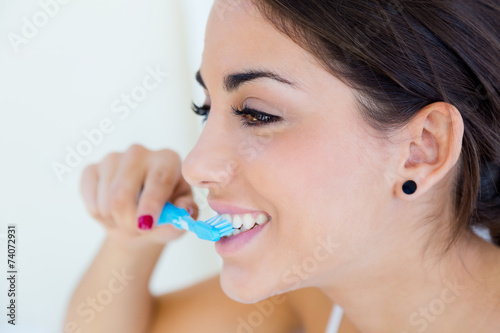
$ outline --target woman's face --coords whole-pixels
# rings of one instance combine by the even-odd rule
[[[208,203],[218,213],[233,212],[231,205],[243,211],[261,211],[271,215],[271,220],[250,236],[216,243],[216,249],[224,260],[220,282],[227,295],[241,302],[252,302],[286,291],[308,286],[321,286],[373,264],[388,245],[388,231],[392,225],[389,202],[393,199],[393,188],[387,168],[392,148],[368,134],[366,126],[360,119],[352,90],[321,67],[314,57],[278,31],[261,17],[249,1],[216,0],[209,18],[200,73],[204,85],[210,112],[198,142],[186,158],[183,167],[183,176],[191,185],[209,189]],[[251,116],[232,115],[232,106],[242,109],[247,107],[277,117],[275,122],[267,123],[261,122],[259,127],[243,127],[243,121],[257,121]],[[238,75],[251,72],[256,75]]]

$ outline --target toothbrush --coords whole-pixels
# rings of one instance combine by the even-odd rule
[[[205,221],[198,221],[193,219],[189,214],[186,209],[177,207],[169,202],[167,202],[162,211],[158,220],[157,225],[171,224],[180,229],[192,231],[201,239],[217,242],[222,237],[232,234],[234,229],[232,224],[220,215],[217,215]]]

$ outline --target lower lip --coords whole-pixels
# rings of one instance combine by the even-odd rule
[[[218,254],[223,257],[235,253],[257,236],[266,226],[270,221],[258,226],[248,231],[242,232],[235,236],[232,236],[228,238],[224,237],[215,243],[215,248]]]

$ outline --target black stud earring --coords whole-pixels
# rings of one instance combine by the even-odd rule
[[[415,193],[417,188],[417,184],[412,180],[408,180],[410,181],[405,182],[402,187],[404,193],[408,195],[411,195]]]

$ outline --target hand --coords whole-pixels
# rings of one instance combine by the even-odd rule
[[[182,176],[181,171],[182,162],[178,154],[172,150],[166,149],[155,151],[151,151],[139,145],[133,145],[125,153],[112,153],[106,156],[101,162],[87,166],[84,170],[81,178],[80,191],[86,206],[91,215],[103,225],[110,236],[118,239],[128,245],[139,246],[150,243],[164,244],[181,236],[186,231],[178,229],[171,225],[155,226],[164,205],[168,201],[189,211],[192,217],[196,219],[198,214],[198,207],[194,201],[191,188]]]

